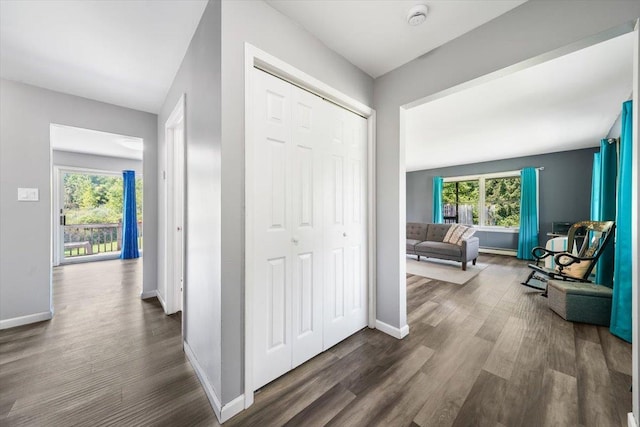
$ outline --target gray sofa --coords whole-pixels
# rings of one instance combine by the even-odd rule
[[[478,255],[479,245],[479,238],[472,236],[467,239],[462,241],[462,245],[448,243],[442,242],[451,224],[413,223],[407,223],[406,234],[406,254],[417,255],[419,261],[421,256],[449,260],[458,261],[462,263],[462,270],[466,270],[467,262],[471,261],[475,266]]]

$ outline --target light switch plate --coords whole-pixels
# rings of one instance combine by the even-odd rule
[[[18,188],[18,201],[38,201],[39,199],[39,189],[37,188]]]

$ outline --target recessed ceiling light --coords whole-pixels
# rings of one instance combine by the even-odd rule
[[[410,9],[407,17],[407,21],[410,25],[415,26],[422,24],[426,19],[427,14],[428,10],[427,6],[423,4],[419,4],[414,6]]]

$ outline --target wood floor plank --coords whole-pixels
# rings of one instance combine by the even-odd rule
[[[418,346],[413,350],[407,356],[392,366],[383,374],[384,380],[359,394],[353,402],[332,419],[328,425],[338,426],[353,425],[369,425],[378,417],[381,410],[380,402],[388,399],[395,400],[396,395],[400,393],[409,381],[429,359],[434,354],[433,350],[423,346]]]
[[[615,370],[610,369],[609,372],[611,383],[610,393],[620,420],[621,424],[623,427],[627,425],[627,413],[629,413],[632,406],[632,376],[621,373]]]
[[[543,399],[543,371],[535,369],[527,369],[523,366],[517,365],[507,385],[503,402],[499,410],[498,419],[500,423],[506,426],[519,426],[536,425],[531,421],[539,420],[535,412],[539,402]]]
[[[481,371],[461,409],[455,419],[453,425],[462,427],[473,425],[481,425],[485,426],[494,425],[498,422],[499,411],[505,397],[507,386],[507,380],[483,370]]]
[[[610,333],[609,327],[597,327],[599,341],[601,344],[607,365],[610,369],[631,376],[632,374],[631,368],[632,364],[631,357],[631,344],[626,342]]]
[[[539,404],[530,415],[530,422],[534,421],[535,425],[552,427],[557,426],[568,426],[577,424],[578,416],[578,402],[577,389],[578,387],[576,378],[551,369],[546,369],[543,378],[542,391],[540,395]]]
[[[425,402],[413,421],[422,427],[450,425],[455,419],[491,351],[492,343],[473,336],[452,336],[450,340],[432,357],[422,370],[432,382],[430,388],[425,391]]]
[[[618,411],[611,392],[611,380],[602,348],[599,344],[581,339],[576,339],[576,355],[578,390],[578,403],[580,407],[580,423],[585,426],[620,425],[624,420],[619,419]]]
[[[575,345],[574,324],[563,319],[559,316],[550,316],[549,350],[547,354],[547,364],[548,368],[561,372],[574,377],[576,376],[576,362]]]
[[[406,385],[394,401],[387,404],[388,411],[381,417],[374,421],[372,425],[383,427],[388,426],[404,426],[411,425],[415,416],[422,407],[422,400],[418,396],[424,396],[426,391],[428,391],[431,381],[428,376],[419,371]]]
[[[524,337],[525,326],[525,321],[516,317],[509,317],[484,366],[484,370],[508,380],[510,379],[518,353]]]
[[[285,424],[288,427],[298,426],[303,427],[320,427],[325,425],[356,398],[356,395],[349,391],[342,384],[337,384]]]

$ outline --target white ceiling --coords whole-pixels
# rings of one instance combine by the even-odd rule
[[[0,2],[0,77],[79,96],[140,110],[157,113],[175,76],[206,5],[206,0],[151,0],[69,1],[51,0],[5,1]]]
[[[413,0],[377,0],[373,1],[351,0],[332,1],[322,0],[264,0],[270,5],[299,24],[319,39],[326,45],[375,78],[384,74],[458,37],[522,4],[526,0],[508,1],[486,1],[480,0],[462,1],[440,0],[417,1]],[[410,8],[417,4],[426,4],[429,10],[426,21],[421,25],[413,27],[407,24],[407,16]]]
[[[596,146],[608,133],[621,111],[621,104],[632,94],[633,52],[633,34],[630,33],[564,56],[408,110],[406,114],[406,166],[408,171],[426,169],[570,150]]]
[[[50,127],[50,135],[51,145],[53,150],[65,151],[106,156],[142,160],[143,156],[143,140],[140,138],[121,135],[87,129],[61,125],[53,124]]]

